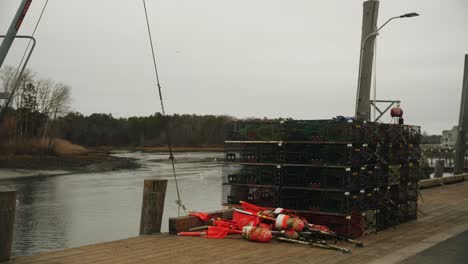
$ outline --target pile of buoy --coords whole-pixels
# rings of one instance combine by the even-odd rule
[[[190,215],[195,216],[202,220],[206,225],[189,230],[191,231],[177,233],[180,236],[196,236],[208,238],[221,239],[231,235],[237,235],[249,241],[265,243],[269,242],[274,238],[279,241],[308,245],[314,247],[335,250],[350,254],[350,249],[334,245],[329,243],[330,239],[334,241],[340,240],[362,247],[362,242],[338,235],[325,226],[311,224],[305,219],[284,208],[277,208],[273,210],[257,206],[253,204],[241,201],[242,210],[235,208],[232,219],[225,219],[214,217],[206,213],[200,212],[190,212]]]

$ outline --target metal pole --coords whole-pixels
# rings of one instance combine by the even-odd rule
[[[363,16],[362,29],[361,46],[357,94],[355,115],[356,119],[366,121],[370,120],[370,94],[372,70],[374,51],[374,38],[369,38],[377,34],[377,22],[379,6],[379,1],[375,0],[368,0],[363,3]]]
[[[464,160],[466,149],[466,135],[468,127],[468,54],[466,54],[465,57],[464,72],[464,76],[463,80],[461,101],[457,140],[455,148],[455,155],[454,174],[462,174],[464,171]]]
[[[20,72],[17,77],[15,81],[13,79],[14,83],[10,92],[9,97],[0,112],[0,121],[3,119],[5,112],[9,106],[20,83],[21,77],[27,65],[36,45],[36,41],[34,37],[30,36],[26,36],[18,35],[19,36],[15,36],[15,38],[25,38],[29,39],[33,41],[30,51],[22,67]],[[0,34],[0,38],[4,38],[7,36],[1,35]]]
[[[371,61],[371,65],[368,66],[370,70],[368,78],[368,89],[364,91],[361,86],[363,77],[363,55],[365,51],[365,46],[367,42],[370,38],[374,36],[372,39],[373,43],[372,47],[374,47],[375,38],[379,35],[379,31],[391,21],[400,17],[392,17],[386,21],[383,25],[379,27],[376,31],[369,34],[365,37],[361,44],[361,48],[360,52],[361,52],[358,75],[358,80],[356,110],[356,118],[360,120],[365,120],[370,121],[370,107],[371,109],[370,98],[371,81],[372,73],[372,65],[373,61]],[[367,119],[360,119],[358,118],[359,114],[357,113],[361,113],[368,108]],[[372,60],[374,55],[375,50],[372,48]],[[368,95],[367,99],[361,97],[367,94]],[[374,90],[374,101],[376,101],[375,95],[377,94]],[[370,102],[368,106],[366,106],[366,101]]]
[[[32,0],[22,0],[22,1],[14,18],[0,47],[0,67],[1,67],[8,53],[11,46],[20,27],[29,8],[31,4]]]

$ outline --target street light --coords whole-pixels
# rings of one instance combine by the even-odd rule
[[[400,16],[400,18],[408,18],[418,16],[420,15],[418,13],[414,13],[414,12],[412,13],[408,13]]]
[[[357,92],[357,100],[359,100],[359,93],[361,85],[362,63],[365,44],[370,37],[378,35],[380,30],[384,27],[391,21],[395,19],[402,18],[408,18],[415,17],[419,16],[419,14],[414,12],[410,13],[408,13],[398,16],[392,17],[389,19],[381,26],[374,32],[371,33],[365,37],[361,44],[361,53],[359,67],[358,83]],[[356,104],[356,107],[358,107],[358,104]]]
[[[378,32],[386,25],[391,21],[394,19],[401,18],[409,18],[419,16],[419,15],[420,14],[412,12],[414,13],[409,13],[399,16],[393,17],[389,19],[380,27],[375,31],[377,32],[374,32],[368,35],[368,36]]]

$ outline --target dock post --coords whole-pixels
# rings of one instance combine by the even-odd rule
[[[434,174],[434,178],[439,178],[443,177],[445,162],[444,160],[437,160],[435,164]]]
[[[147,234],[161,233],[161,228],[164,205],[165,197],[167,186],[167,180],[144,180],[143,197],[141,214],[140,229],[140,235]]]
[[[0,262],[6,261],[10,260],[12,247],[14,227],[16,206],[16,191],[12,190],[0,190]]]

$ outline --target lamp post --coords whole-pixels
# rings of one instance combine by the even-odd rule
[[[366,42],[372,37],[378,35],[380,30],[384,27],[391,21],[395,19],[402,18],[409,18],[419,16],[419,15],[420,14],[412,12],[414,13],[408,13],[403,15],[392,17],[389,19],[381,26],[375,31],[367,35],[363,40],[361,44],[359,70],[358,78],[358,82],[356,102],[356,117],[360,116],[362,111],[363,111],[362,106],[362,100],[360,100],[360,93],[361,89],[364,89],[361,87],[362,73],[363,55]],[[370,119],[370,109],[364,109],[367,113],[367,117],[366,118],[368,122]],[[370,108],[370,104],[365,104],[369,105]]]

